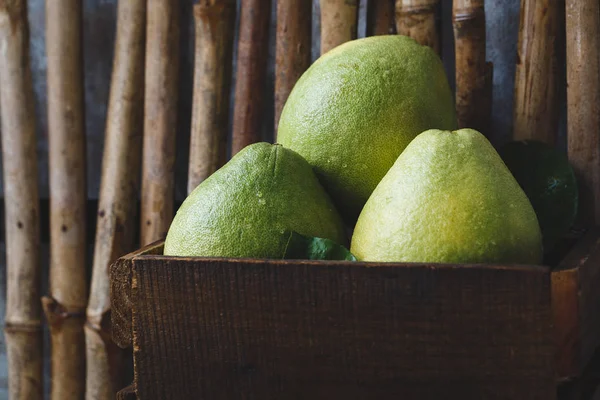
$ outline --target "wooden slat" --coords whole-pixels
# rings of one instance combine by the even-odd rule
[[[132,331],[131,320],[131,312],[133,304],[131,297],[131,272],[134,258],[141,255],[161,255],[163,251],[164,241],[161,240],[148,245],[116,260],[110,267],[111,318],[112,334],[113,339],[117,345],[123,348],[130,347],[132,343],[131,336]]]
[[[180,9],[177,2],[170,0],[148,0],[147,5],[146,55],[145,64],[144,138],[143,143],[141,214],[140,222],[141,244],[144,245],[165,237],[173,217],[174,197],[174,172],[178,94],[180,18]]]
[[[532,139],[541,140],[553,146],[558,127],[558,67],[557,63],[559,28],[559,16],[561,12],[561,2],[556,0],[521,0],[519,39],[515,79],[514,110],[514,126],[513,136],[515,140]]]
[[[438,6],[439,0],[396,0],[396,25],[398,33],[404,35],[411,37],[421,44],[431,47],[439,54],[440,50],[439,40],[439,36],[436,25],[436,13]]]
[[[189,193],[226,162],[228,123],[234,35],[235,13],[235,0],[204,0],[194,6],[195,36],[194,85],[187,191]]]
[[[550,302],[550,281],[547,269],[539,267],[435,266],[346,263],[340,262],[295,262],[252,260],[195,259],[140,256],[133,259],[132,291],[134,356],[138,394],[143,399],[197,398],[230,399],[244,393],[260,399],[302,398],[329,399],[402,398],[443,399],[450,393],[457,398],[514,399],[520,398],[549,399],[555,398]]]
[[[580,197],[579,220],[582,225],[600,224],[600,73],[600,5],[597,0],[566,0],[566,26],[567,38],[566,42],[567,60],[567,119],[568,155],[578,177]]]
[[[311,56],[311,36],[312,2],[304,0],[280,0],[277,4],[276,62],[275,71],[275,95],[274,132],[277,133],[278,124],[282,109],[294,85],[310,64]]]
[[[588,233],[573,249],[565,258],[556,270],[552,272],[552,297],[556,342],[558,347],[556,360],[557,372],[561,380],[566,380],[580,375],[600,344],[600,293],[598,289],[600,285],[600,233],[597,229]]]
[[[263,117],[264,89],[267,69],[270,13],[271,9],[271,0],[241,0],[239,35],[237,57],[236,80],[232,134],[232,156],[248,145],[261,140],[261,122]]]
[[[320,0],[321,30],[321,55],[336,47],[346,42],[357,38],[358,12],[359,0]]]

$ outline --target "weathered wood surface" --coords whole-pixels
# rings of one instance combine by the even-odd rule
[[[248,145],[261,140],[261,123],[263,116],[263,109],[266,104],[263,90],[267,75],[267,69],[271,0],[241,0],[239,35],[238,40],[235,97],[232,132],[232,146],[231,153],[234,155]]]
[[[357,38],[359,0],[320,0],[321,20],[321,55],[336,47],[346,42]]]
[[[117,393],[117,400],[137,400],[137,395],[136,397],[135,389],[133,385],[130,385]]]
[[[395,11],[395,0],[369,0],[368,2],[366,26],[366,30],[367,36],[381,35],[396,34]]]
[[[41,284],[40,243],[39,231],[40,221],[37,171],[34,101],[29,52],[29,25],[27,15],[27,1],[0,1],[0,46],[2,58],[0,65],[0,107],[2,155],[2,171],[4,179],[5,215],[4,225],[7,251],[6,268],[6,317],[2,318],[6,339],[5,343],[9,370],[7,396],[15,400],[35,400],[43,398],[42,349],[42,313],[39,300]]]
[[[567,64],[567,99],[568,127],[567,143],[569,159],[575,170],[579,183],[580,200],[579,223],[583,225],[600,224],[600,137],[598,133],[600,125],[600,49],[600,3],[596,0],[566,0],[566,26],[567,38],[566,42]]]
[[[551,145],[555,143],[558,127],[558,84],[558,67],[559,43],[564,43],[558,39],[561,36],[559,18],[563,13],[560,0],[522,0],[521,8],[517,63],[516,64],[513,137],[515,140],[534,139],[543,141]]]
[[[205,0],[194,6],[195,34],[194,84],[191,133],[190,138],[187,193],[191,191],[226,162],[232,60],[235,18],[235,0]]]
[[[86,398],[95,400],[113,399],[116,392],[123,385],[124,353],[111,341],[110,319],[109,266],[117,258],[133,250],[140,176],[144,94],[144,74],[146,19],[146,0],[129,0],[119,2],[116,44],[106,129],[105,146],[102,168],[102,179],[98,211],[90,295],[86,313],[87,320],[85,325],[86,345]]]
[[[83,327],[88,295],[86,267],[87,239],[86,212],[86,142],[84,104],[83,25],[82,0],[70,0],[60,1],[46,0],[46,7],[48,103],[50,192],[50,241],[51,245],[50,276],[50,296],[43,299],[44,309],[51,333],[51,398],[65,400],[81,398],[85,392],[85,340]]]
[[[408,265],[401,268],[388,264],[330,263],[213,259],[197,260],[156,256],[135,256],[129,259],[131,269],[113,264],[113,281],[131,282],[131,292],[120,289],[113,291],[113,309],[132,304],[132,335],[136,368],[135,380],[140,398],[193,398],[230,399],[241,393],[251,393],[259,398],[390,398],[394,396],[409,398],[439,398],[451,393],[463,398],[519,398],[525,393],[532,399],[552,399],[555,393],[550,303],[550,274],[543,267],[435,266]],[[126,323],[118,327],[115,322],[114,329],[129,329]]]
[[[396,25],[398,33],[404,35],[411,37],[421,44],[426,45],[432,48],[438,53],[440,52],[440,39],[436,24],[436,13],[438,8],[439,0],[396,0]]]
[[[131,347],[132,315],[133,301],[131,296],[132,284],[132,277],[131,273],[133,266],[133,259],[141,255],[160,255],[163,251],[163,241],[158,241],[117,259],[110,267],[111,318],[113,330],[112,331],[113,339],[121,348]]]
[[[456,107],[459,128],[473,128],[490,137],[489,130],[491,107],[492,65],[486,62],[486,18],[483,0],[453,0],[453,20],[455,47],[456,71]]]
[[[600,232],[597,228],[585,236],[572,250],[552,273],[552,293],[553,309],[556,340],[558,346],[556,362],[558,375],[563,379],[569,379],[580,375],[588,364],[592,356],[600,344],[600,294],[598,290],[600,286]]]
[[[180,59],[180,10],[176,2],[169,0],[148,0],[147,9],[144,114],[144,132],[142,166],[141,213],[140,221],[141,241],[142,245],[150,243],[165,236],[172,219],[174,211],[174,176],[175,150],[177,127],[178,82]]]
[[[312,21],[311,2],[304,0],[280,0],[277,4],[276,57],[275,76],[274,131],[277,135],[277,129],[282,109],[293,87],[304,71],[309,67],[311,59],[311,25]]]

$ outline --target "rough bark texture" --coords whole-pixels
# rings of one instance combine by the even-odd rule
[[[404,35],[411,37],[421,44],[429,46],[433,48],[438,54],[440,51],[439,42],[439,36],[436,26],[436,12],[439,0],[396,0],[396,24],[398,33]]]
[[[581,224],[587,225],[600,223],[600,82],[600,62],[599,58],[600,44],[600,25],[599,4],[598,0],[566,0],[567,63],[568,153],[570,161],[575,169],[579,181],[580,201],[579,215]]]
[[[34,99],[29,61],[29,33],[26,1],[0,1],[0,99],[4,188],[7,267],[7,296],[5,326],[6,343],[9,373],[9,398],[16,400],[42,399],[43,386],[42,379],[42,344],[40,295],[39,232],[39,209],[34,104]]]
[[[52,357],[51,363],[52,375],[51,398],[59,400],[82,399],[85,389],[85,342],[83,330],[84,315],[87,302],[86,263],[86,183],[83,68],[82,37],[82,0],[66,0],[62,1],[46,0],[47,53],[48,61],[48,98],[50,189],[50,233],[51,247],[50,276],[50,298],[45,298],[44,307],[51,333]]]
[[[312,19],[311,2],[304,0],[280,0],[277,4],[276,60],[275,73],[275,112],[274,131],[276,135],[279,120],[283,107],[295,83],[310,64],[311,52],[311,23]]]
[[[174,173],[178,87],[180,19],[178,3],[171,0],[147,0],[147,21],[145,75],[144,128],[141,201],[141,243],[145,244],[166,236],[173,215],[174,199]]]
[[[204,0],[194,7],[195,27],[195,51],[194,86],[188,179],[188,193],[226,162],[228,118],[229,114],[230,87],[232,68],[232,54],[234,37],[235,11],[235,0]]]
[[[367,36],[381,35],[396,34],[395,15],[395,0],[369,0],[367,12]]]
[[[87,312],[87,323],[85,327],[87,358],[87,376],[86,399],[113,399],[117,391],[124,385],[122,369],[122,351],[110,339],[110,297],[108,267],[114,260],[132,250],[134,243],[134,231],[141,159],[143,111],[144,57],[146,26],[146,0],[119,1],[116,43],[106,129],[104,153],[94,255],[92,283]]]
[[[265,95],[262,93],[266,77],[267,69],[270,12],[271,8],[271,0],[241,0],[239,36],[238,43],[235,100],[232,134],[232,155],[234,155],[246,146],[261,140],[260,129]]]
[[[558,109],[557,80],[558,76],[557,55],[557,47],[559,32],[559,21],[560,5],[558,0],[522,0],[521,7],[518,53],[516,68],[515,85],[514,116],[514,127],[513,136],[515,140],[532,139],[540,140],[550,144],[554,144],[558,126]]]
[[[478,130],[485,135],[489,135],[488,131],[491,106],[491,83],[492,77],[491,64],[486,63],[486,31],[484,5],[484,0],[455,0],[453,4],[453,19],[455,42],[456,66],[456,104],[459,127],[466,127]]]
[[[357,38],[358,10],[358,0],[320,0],[321,14],[321,54],[325,53],[338,45]]]

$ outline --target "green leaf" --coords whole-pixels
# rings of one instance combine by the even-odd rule
[[[283,259],[298,259],[321,260],[339,260],[356,261],[356,257],[350,253],[350,251],[343,246],[336,243],[330,239],[305,236],[290,230]]]

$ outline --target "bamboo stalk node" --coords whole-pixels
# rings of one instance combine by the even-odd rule
[[[41,321],[23,321],[25,322],[15,323],[6,322],[4,326],[4,331],[7,333],[20,333],[18,332],[27,333],[36,333],[42,331]]]
[[[51,296],[44,296],[42,299],[42,303],[43,309],[50,327],[53,328],[59,328],[66,320],[73,319],[79,319],[84,320],[86,316],[85,313],[85,308],[77,307],[71,307],[63,305]]]
[[[473,20],[477,20],[485,17],[485,10],[480,8],[475,9],[470,9],[458,10],[453,13],[453,18],[455,22],[460,22]]]

